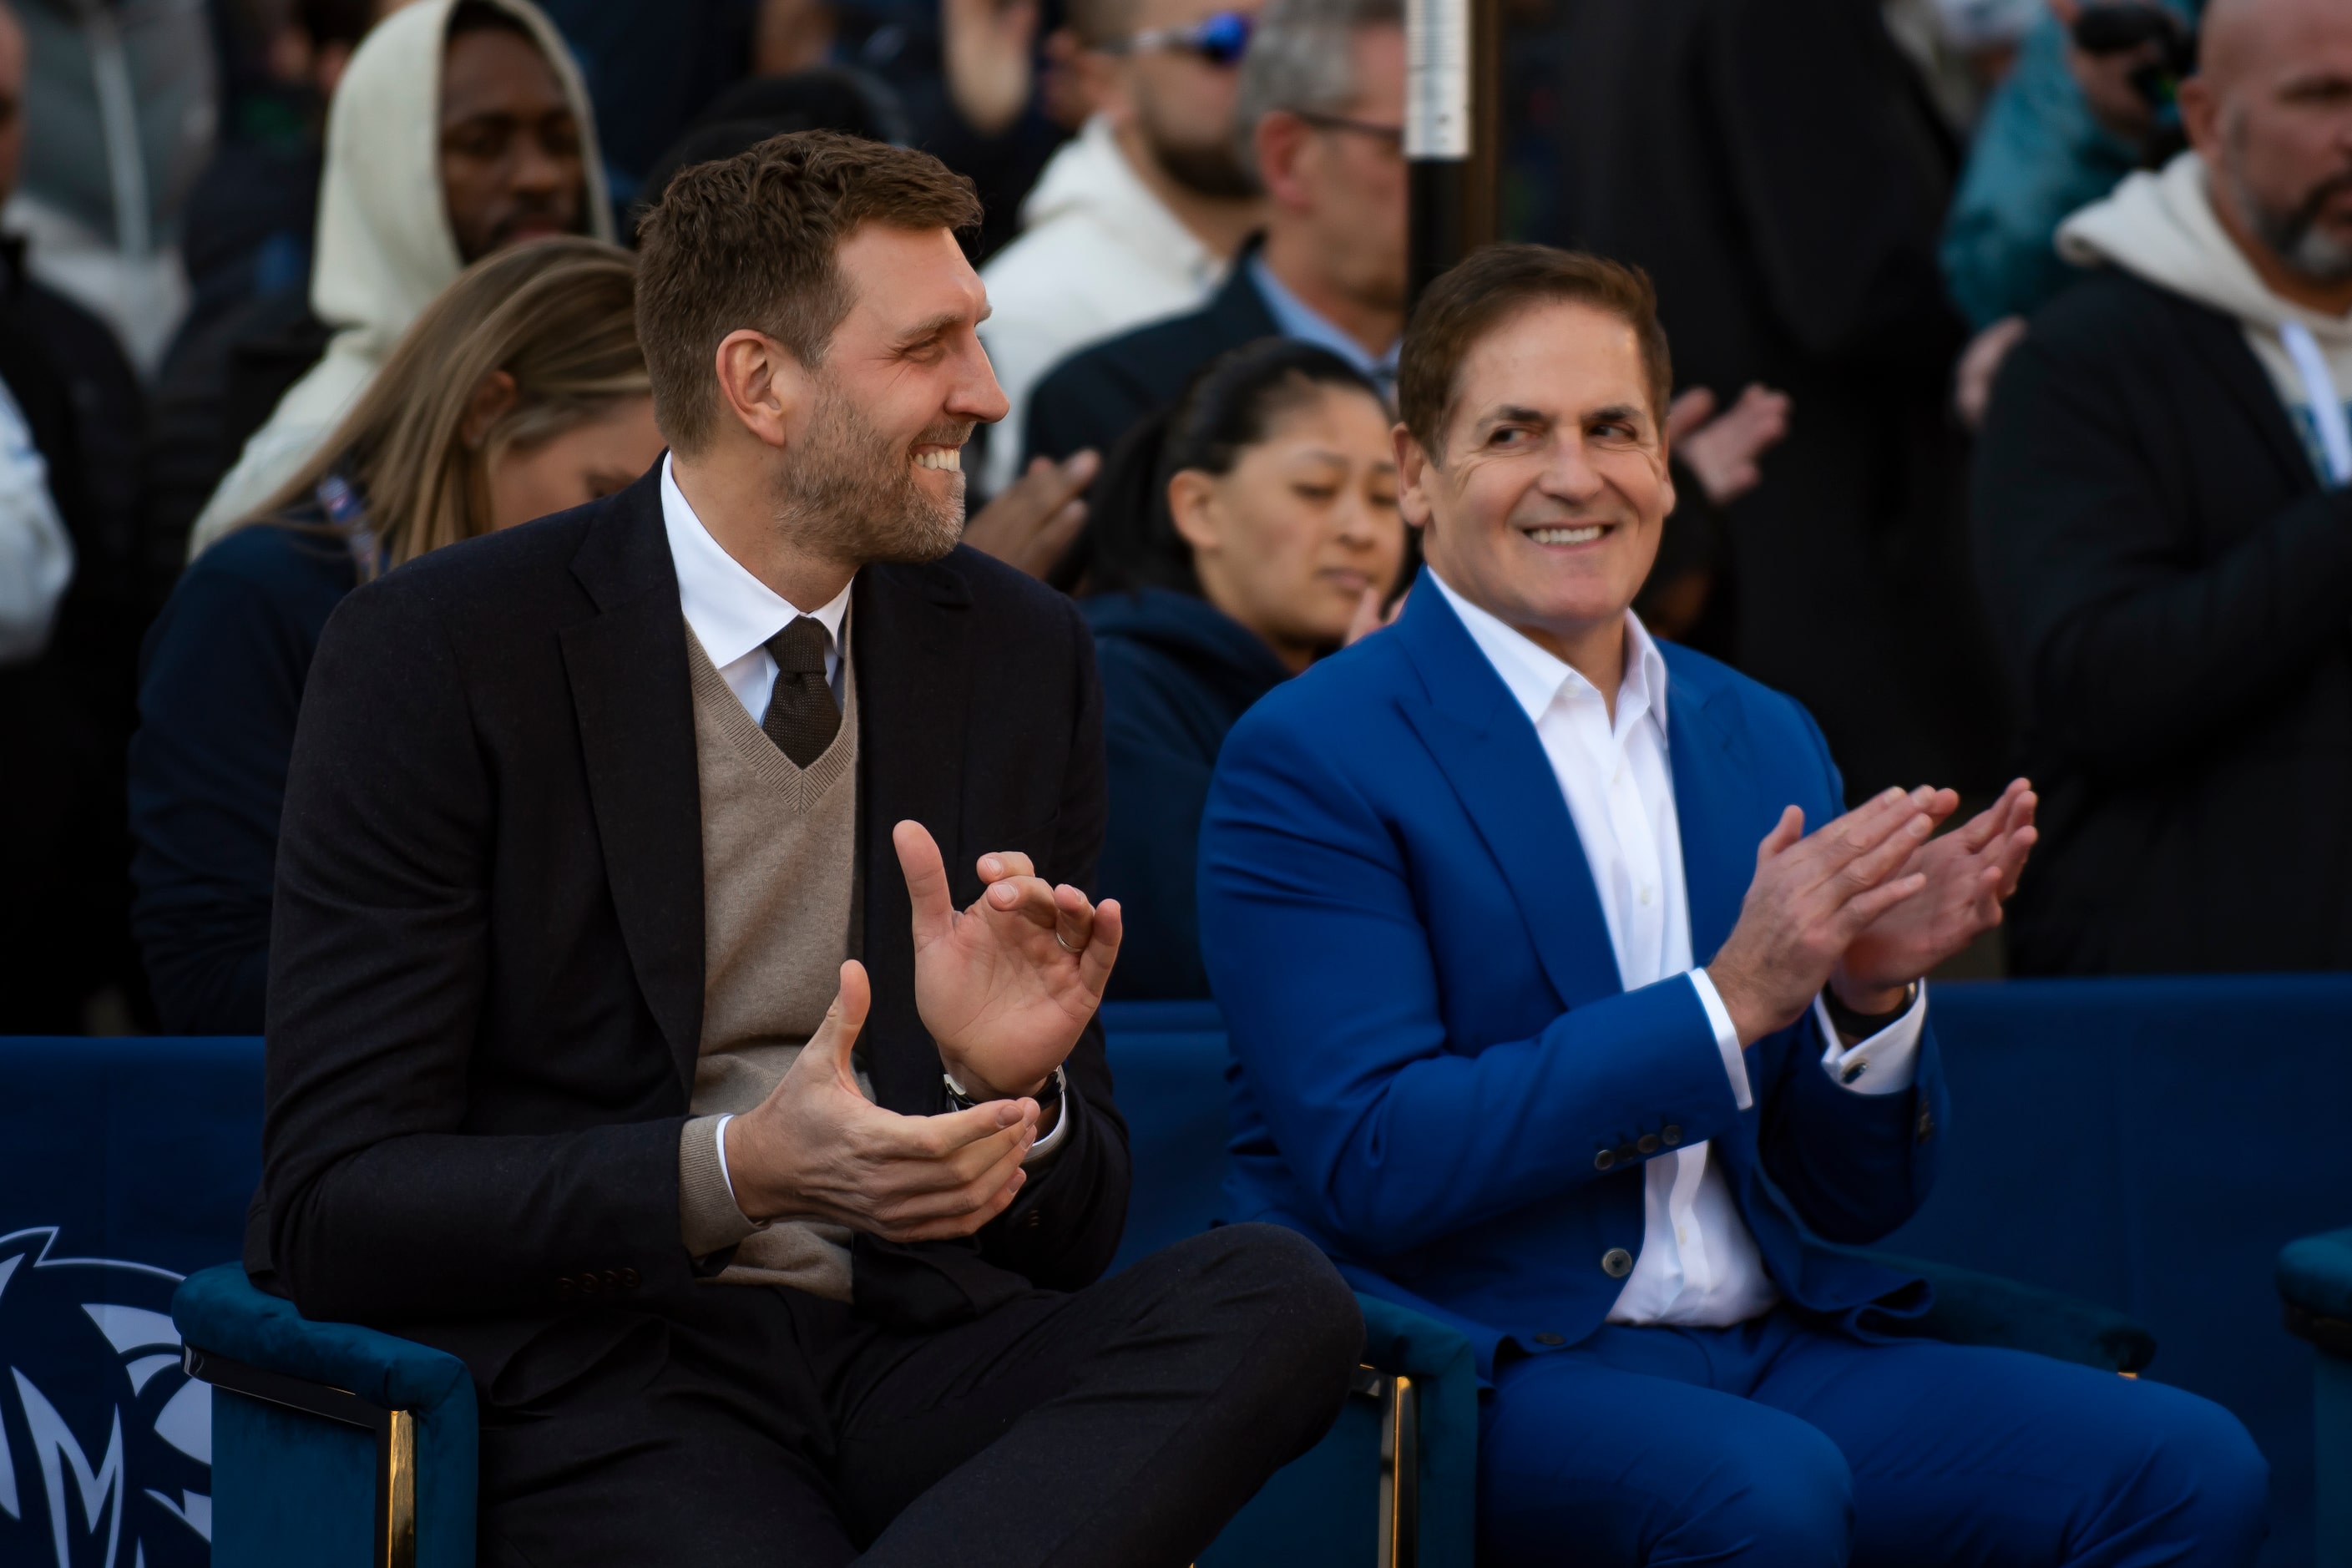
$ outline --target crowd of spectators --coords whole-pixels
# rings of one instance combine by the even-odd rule
[[[1132,937],[1112,994],[1204,996],[1192,884],[1200,807],[1225,731],[1265,691],[1392,618],[1418,568],[1389,438],[1407,310],[1404,8],[1394,0],[17,0],[0,20],[0,1032],[259,1030],[280,791],[311,647],[342,594],[413,556],[617,488],[658,455],[629,319],[633,231],[677,171],[787,132],[827,128],[926,149],[974,183],[986,216],[964,239],[993,308],[980,331],[1010,409],[966,450],[971,544],[1078,597],[1099,646],[1112,779],[1102,890],[1127,904]],[[2011,928],[1971,954],[1972,973],[2328,969],[2352,961],[2352,17],[2331,0],[1887,0],[1553,1],[1507,9],[1505,226],[1643,268],[1675,351],[1673,508],[1637,607],[1647,627],[1794,696],[1817,718],[1853,799],[1930,780],[1981,805],[2028,772],[2046,803]],[[2294,847],[2257,850],[2256,820]]]

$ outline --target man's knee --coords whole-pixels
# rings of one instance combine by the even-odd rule
[[[1270,1384],[1279,1399],[1326,1407],[1315,1428],[1319,1431],[1340,1403],[1363,1348],[1363,1320],[1352,1291],[1325,1256],[1308,1239],[1287,1228],[1262,1223],[1225,1226],[1174,1245],[1152,1259],[1176,1275],[1169,1294],[1186,1300],[1186,1315],[1230,1342],[1236,1374],[1255,1375]]]
[[[1848,1562],[1853,1532],[1853,1484],[1850,1468],[1835,1444],[1822,1432],[1792,1419],[1768,1436],[1715,1455],[1695,1478],[1676,1520],[1657,1537],[1646,1557],[1699,1561],[1726,1560],[1792,1568],[1841,1568]]]
[[[2126,1528],[2195,1547],[2198,1561],[2251,1562],[2268,1529],[2269,1468],[2268,1463],[2239,1419],[2222,1406],[2186,1392],[2155,1384],[2133,1388],[2146,1446],[2119,1481],[2125,1493],[2119,1513],[2133,1517]]]

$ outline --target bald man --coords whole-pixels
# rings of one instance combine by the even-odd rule
[[[1977,456],[1974,506],[1988,598],[2024,701],[2029,768],[2044,791],[2042,848],[2014,901],[2011,962],[2028,973],[2341,969],[2352,961],[2352,7],[2339,0],[2217,0],[2207,16],[2201,74],[2183,85],[2179,104],[2193,147],[2159,174],[2137,174],[2061,228],[2061,248],[2093,274],[2042,313],[2000,377]]]

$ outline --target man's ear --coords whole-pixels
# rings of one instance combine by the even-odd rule
[[[1216,516],[1214,480],[1202,470],[1187,468],[1175,473],[1170,479],[1168,500],[1171,520],[1178,535],[1196,552],[1217,550],[1222,542]]]
[[[1253,142],[1260,182],[1271,201],[1280,209],[1304,211],[1310,204],[1297,174],[1297,164],[1313,129],[1297,115],[1276,109],[1262,115],[1254,131]]]
[[[777,341],[752,329],[739,329],[723,339],[714,353],[714,371],[723,408],[761,443],[780,449],[789,442],[809,401],[808,374],[791,352]]]
[[[514,376],[501,368],[487,374],[473,391],[459,432],[461,441],[467,448],[479,449],[485,443],[491,429],[516,406],[520,393]]]
[[[2210,169],[2222,152],[2219,126],[2221,106],[2209,80],[2200,74],[2182,80],[2176,90],[2176,102],[2183,132]]]
[[[1425,529],[1433,519],[1433,509],[1427,487],[1439,477],[1436,468],[1428,458],[1420,443],[1406,426],[1401,422],[1393,427],[1392,434],[1399,479],[1398,503],[1401,515],[1409,527]]]

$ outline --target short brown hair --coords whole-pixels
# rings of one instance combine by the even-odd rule
[[[641,226],[636,315],[661,430],[676,447],[691,450],[706,438],[717,416],[713,359],[718,344],[732,331],[748,327],[777,340],[806,367],[817,367],[853,299],[835,260],[840,243],[865,222],[879,222],[908,229],[968,229],[979,224],[982,208],[971,183],[928,154],[834,132],[812,131],[775,136],[734,157],[682,169]]]
[[[1460,367],[1475,346],[1513,317],[1533,306],[1554,302],[1581,303],[1626,321],[1637,333],[1654,416],[1662,425],[1673,382],[1668,342],[1658,318],[1654,288],[1643,270],[1601,258],[1534,244],[1514,243],[1485,246],[1431,283],[1412,312],[1402,347],[1398,377],[1399,417],[1433,459],[1441,454],[1445,426],[1454,409]]]

